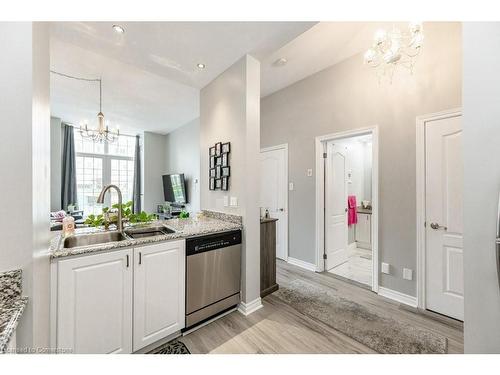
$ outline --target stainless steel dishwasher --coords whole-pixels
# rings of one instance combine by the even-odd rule
[[[204,321],[237,305],[240,301],[241,257],[241,230],[194,237],[186,239],[186,330]]]

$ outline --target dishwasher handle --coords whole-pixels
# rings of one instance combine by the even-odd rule
[[[499,194],[497,210],[497,216],[496,229],[497,227],[495,246],[495,251],[497,270],[497,275],[499,286],[500,289],[500,192]]]
[[[497,238],[495,245],[496,251],[496,258],[497,274],[499,286],[500,289],[500,239]]]

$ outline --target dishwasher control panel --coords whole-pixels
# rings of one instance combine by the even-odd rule
[[[227,232],[190,238],[186,239],[186,255],[188,256],[197,254],[230,246],[241,244],[242,241],[241,230],[237,230],[235,231]]]

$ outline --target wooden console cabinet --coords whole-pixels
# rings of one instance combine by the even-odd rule
[[[279,219],[269,218],[261,218],[260,227],[260,294],[261,298],[278,290],[279,286],[276,282],[276,221]]]

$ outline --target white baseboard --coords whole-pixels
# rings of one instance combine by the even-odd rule
[[[306,262],[295,258],[289,257],[288,258],[287,262],[293,265],[306,269],[310,271],[316,272],[316,265],[311,263]]]
[[[412,307],[417,307],[417,298],[397,291],[380,286],[379,286],[378,290],[378,294],[381,296],[391,299],[400,303],[408,305]]]
[[[248,303],[242,302],[238,305],[238,311],[244,315],[247,316],[254,312],[263,307],[262,302],[260,297],[259,297],[254,300]]]

